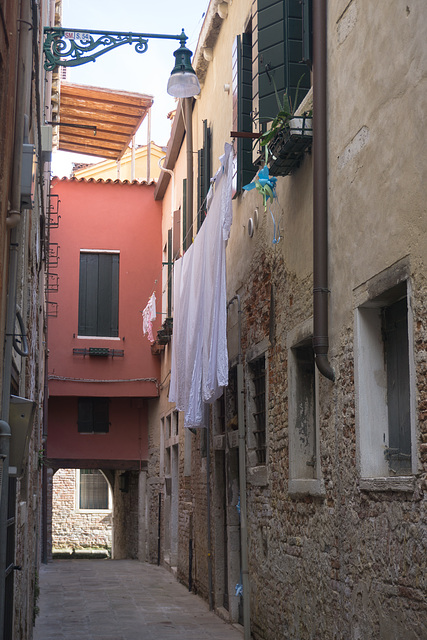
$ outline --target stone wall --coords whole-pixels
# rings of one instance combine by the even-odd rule
[[[111,548],[112,540],[112,510],[99,512],[95,511],[81,511],[76,508],[76,469],[60,469],[53,475],[52,524],[52,545],[54,549],[60,549]]]
[[[116,471],[115,474],[113,497],[114,495],[114,528],[113,559],[120,559],[129,558],[136,559],[138,556],[138,537],[139,533],[138,512],[138,472],[132,471],[120,472]],[[120,476],[124,473],[125,486],[120,487]]]

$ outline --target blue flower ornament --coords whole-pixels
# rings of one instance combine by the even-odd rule
[[[254,181],[246,185],[242,188],[249,191],[256,188],[258,192],[262,195],[263,199],[263,203],[265,211],[267,210],[267,203],[270,198],[271,202],[276,198],[276,192],[275,190],[277,179],[276,177],[269,177],[269,171],[268,166],[264,166],[258,173],[258,174]]]

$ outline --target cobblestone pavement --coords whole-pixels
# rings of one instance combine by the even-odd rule
[[[39,603],[40,611],[34,630],[34,640],[242,640],[243,635],[239,629],[225,622],[212,612],[201,598],[191,593],[164,568],[131,560],[102,560],[70,559],[54,561],[40,568],[40,594]]]

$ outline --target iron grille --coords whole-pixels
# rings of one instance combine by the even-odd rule
[[[266,405],[265,398],[266,394],[265,373],[265,357],[263,356],[250,364],[252,374],[253,390],[253,399],[255,411],[253,413],[255,424],[255,428],[253,432],[255,439],[257,460],[258,464],[265,464],[266,460]]]

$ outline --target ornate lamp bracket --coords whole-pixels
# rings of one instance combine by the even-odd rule
[[[187,39],[183,29],[180,35],[154,34],[98,31],[94,30],[89,31],[82,29],[71,29],[60,27],[44,27],[44,34],[45,38],[43,48],[45,56],[44,68],[49,71],[54,70],[56,66],[63,66],[68,67],[81,65],[90,62],[94,62],[97,58],[105,53],[125,44],[135,45],[135,52],[144,53],[148,47],[148,39],[152,38],[161,39],[171,39],[180,41],[181,46],[185,46]]]

